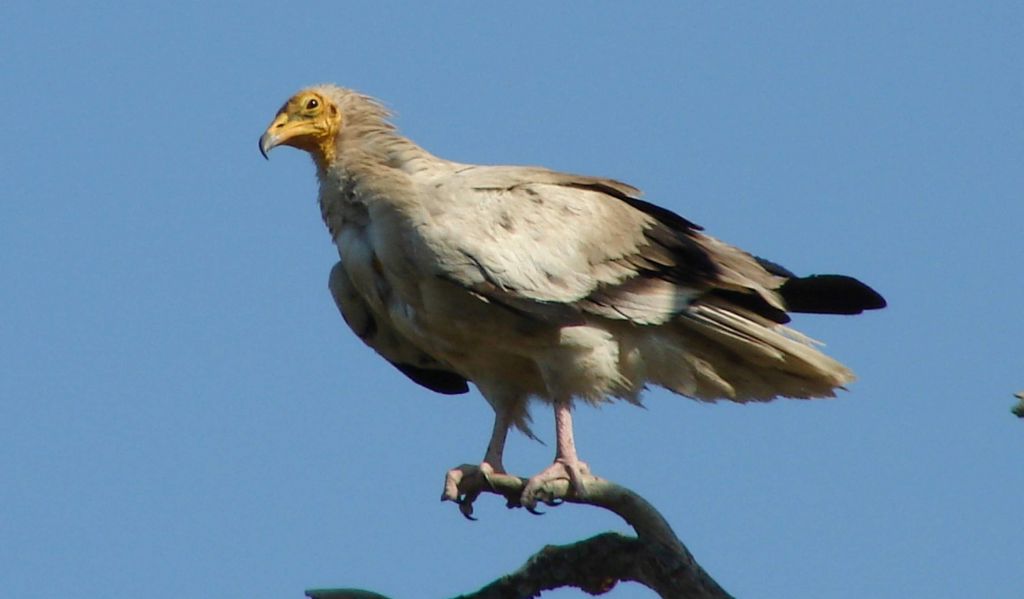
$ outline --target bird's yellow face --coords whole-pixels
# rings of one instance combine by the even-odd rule
[[[290,98],[278,112],[275,118],[260,139],[260,151],[266,158],[269,151],[279,145],[288,145],[309,152],[319,166],[324,167],[334,159],[335,137],[341,125],[341,115],[337,106],[327,98],[315,91],[303,91]]]

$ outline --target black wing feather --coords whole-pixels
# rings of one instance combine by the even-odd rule
[[[451,395],[463,394],[469,391],[467,379],[454,372],[443,370],[422,368],[406,364],[391,362],[391,364],[413,381],[431,390],[442,394]]]
[[[866,310],[886,308],[887,302],[878,292],[862,282],[850,276],[828,274],[794,278],[787,280],[779,290],[790,312],[829,314],[859,314]]]

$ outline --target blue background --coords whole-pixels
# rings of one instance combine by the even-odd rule
[[[806,316],[795,321],[861,377],[839,400],[708,407],[655,389],[643,409],[619,405],[577,412],[577,446],[597,473],[629,486],[658,506],[709,572],[739,597],[1022,597],[1024,423],[1011,416],[1012,393],[1023,388],[1024,11],[1019,3],[662,3],[514,4],[192,2],[115,6],[14,1],[0,6],[0,281],[0,594],[7,597],[300,597],[306,587],[360,586],[403,597],[442,597],[472,590],[519,565],[538,548],[625,526],[597,509],[566,506],[536,518],[485,497],[472,524],[438,498],[446,468],[482,457],[492,417],[480,395],[442,398],[414,385],[360,344],[338,317],[325,285],[336,255],[317,213],[313,167],[305,154],[282,148],[264,163],[255,142],[282,102],[300,87],[329,80],[377,96],[396,110],[400,130],[440,156],[467,162],[533,164],[623,179],[722,238],[803,273],[842,272],[862,278],[886,294],[890,309],[853,318]],[[551,415],[539,409],[536,426],[547,447],[513,435],[505,464],[525,476],[548,464],[553,450]],[[644,587],[623,584],[612,597],[653,597]]]

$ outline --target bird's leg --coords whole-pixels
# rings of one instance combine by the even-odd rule
[[[497,409],[491,437],[481,466],[482,470],[486,464],[492,472],[501,473],[505,473],[503,462],[503,453],[508,431],[510,427],[510,422],[506,411],[501,409]]]
[[[522,493],[521,504],[532,512],[539,499],[549,504],[552,500],[551,494],[543,489],[545,484],[552,481],[562,479],[568,480],[575,495],[581,498],[585,493],[583,479],[590,476],[588,465],[578,459],[574,441],[571,409],[572,405],[571,400],[555,400],[554,407],[556,434],[556,455],[552,465],[529,479]]]
[[[479,490],[465,491],[462,484],[464,480],[482,477],[483,481],[475,480],[472,488],[477,489],[481,488],[480,481],[490,487],[490,476],[495,473],[504,474],[505,470],[502,461],[504,448],[511,421],[507,410],[495,407],[495,419],[491,437],[482,462],[478,465],[464,464],[448,471],[446,475],[444,491],[441,497],[442,501],[448,500],[458,503],[461,511],[465,517],[472,519],[472,504],[479,495]]]

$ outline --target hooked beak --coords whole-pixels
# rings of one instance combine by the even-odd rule
[[[279,139],[268,132],[262,135],[259,140],[259,148],[262,155],[265,159],[269,160],[268,152],[274,148],[275,146],[279,144]]]
[[[278,132],[288,123],[288,115],[285,113],[280,113],[273,121],[259,140],[259,148],[261,153],[264,158],[269,160],[268,153],[275,147],[281,144],[286,139]]]

